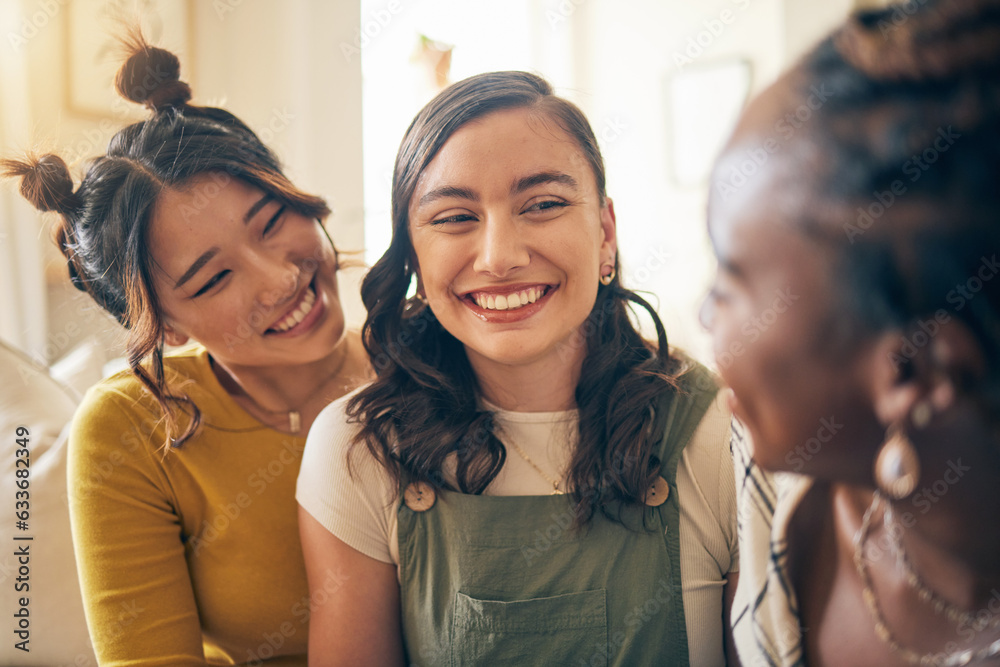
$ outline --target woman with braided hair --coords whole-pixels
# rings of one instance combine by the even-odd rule
[[[346,332],[337,289],[338,255],[321,222],[331,213],[323,199],[300,191],[285,177],[274,155],[243,122],[223,109],[190,105],[191,89],[179,79],[179,59],[133,35],[128,45],[131,54],[117,77],[119,93],[152,109],[149,118],[118,131],[105,154],[91,161],[77,189],[64,162],[56,155],[2,163],[6,175],[21,177],[21,192],[39,209],[61,215],[56,239],[69,264],[71,280],[127,328],[129,372],[118,374],[89,391],[75,417],[69,443],[70,511],[89,629],[101,665],[306,664],[309,602],[293,494],[307,429],[327,402],[344,394],[368,374],[368,363],[357,335]],[[165,356],[164,345],[194,344]]]
[[[739,343],[746,349],[720,371],[734,393],[731,405],[750,435],[736,440],[740,509],[741,575],[733,614],[734,632],[742,664],[867,666],[1000,664],[1000,279],[1000,4],[994,0],[929,0],[856,14],[750,105],[715,167],[709,207],[709,232],[720,263],[716,284],[702,311],[719,356]],[[753,340],[744,340],[740,326],[772,301],[776,289],[796,295],[794,303]],[[769,135],[776,123],[819,93],[825,98],[809,121],[782,142]],[[751,151],[765,149],[769,159],[744,181],[736,178]]]

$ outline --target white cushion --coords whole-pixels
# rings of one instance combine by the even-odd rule
[[[49,371],[51,376],[64,385],[72,389],[78,399],[82,399],[87,390],[105,377],[103,372],[104,366],[109,360],[108,349],[94,338],[88,338],[63,357],[51,365]]]

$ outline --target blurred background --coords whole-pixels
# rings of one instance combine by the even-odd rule
[[[338,247],[360,251],[369,264],[380,255],[390,238],[389,201],[392,160],[411,117],[443,86],[477,72],[520,68],[541,74],[588,115],[605,153],[609,194],[615,202],[626,285],[645,292],[659,309],[671,341],[709,363],[707,339],[696,321],[699,302],[708,289],[713,264],[704,228],[707,170],[745,102],[861,3],[853,0],[393,0],[0,0],[0,155],[16,155],[24,150],[55,151],[67,158],[79,179],[86,159],[103,152],[115,131],[145,114],[112,94],[112,76],[120,60],[113,37],[115,17],[138,15],[150,40],[181,55],[183,79],[192,85],[195,103],[222,105],[250,124],[281,157],[293,182],[328,199],[335,211],[328,225]],[[12,182],[0,185],[0,338],[47,366],[75,351],[100,364],[123,354],[121,330],[69,283],[65,263],[49,239],[51,222],[20,199]],[[360,326],[364,316],[357,292],[360,269],[343,279],[341,290],[350,324]]]

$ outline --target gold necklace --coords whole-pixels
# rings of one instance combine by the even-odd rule
[[[559,482],[551,477],[540,468],[524,451],[513,439],[510,443],[521,457],[524,460],[533,468],[537,471],[542,478],[552,485],[553,489],[550,495],[556,495],[561,493]]]
[[[896,523],[891,503],[886,503],[884,519],[891,546],[897,557],[897,562],[903,573],[905,582],[914,590],[922,601],[931,605],[934,612],[947,618],[961,627],[969,626],[977,633],[989,628],[1000,628],[1000,616],[992,613],[985,617],[974,611],[963,610],[949,602],[927,585],[913,567],[901,539],[902,526]]]
[[[994,657],[1000,654],[1000,638],[988,645],[978,650],[967,649],[946,653],[942,652],[922,654],[900,644],[889,629],[882,614],[864,558],[864,546],[870,532],[870,522],[872,514],[881,501],[881,494],[876,490],[871,504],[867,509],[863,517],[861,526],[854,540],[854,563],[862,585],[862,596],[875,625],[875,631],[878,638],[910,665],[925,665],[959,667]]]
[[[240,390],[242,396],[249,400],[258,411],[271,415],[286,415],[288,422],[288,431],[293,434],[298,434],[301,430],[302,424],[301,413],[304,408],[315,396],[320,395],[318,391],[312,393],[312,397],[299,407],[286,410],[272,410],[264,407],[250,395],[240,383],[226,370],[226,374],[231,380],[234,386]],[[324,387],[334,378],[338,377],[348,358],[349,350],[349,337],[344,337],[344,351],[341,359],[335,369],[317,389]]]

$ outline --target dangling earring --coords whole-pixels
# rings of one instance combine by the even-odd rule
[[[920,474],[919,458],[912,442],[903,430],[901,424],[897,422],[888,429],[886,437],[875,458],[874,474],[877,485],[884,494],[895,500],[901,500],[912,494],[919,480]]]
[[[600,283],[605,286],[609,285],[614,279],[616,275],[616,271],[613,264],[604,264],[601,268],[602,275],[600,277]],[[610,268],[610,273],[604,274],[605,268]]]

